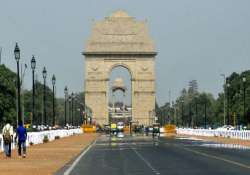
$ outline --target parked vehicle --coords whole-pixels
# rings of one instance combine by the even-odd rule
[[[123,132],[124,128],[124,122],[118,122],[117,124],[117,128],[118,132]]]
[[[231,130],[235,130],[235,127],[234,127],[230,125],[225,125],[223,126],[218,128],[215,130],[224,131]]]

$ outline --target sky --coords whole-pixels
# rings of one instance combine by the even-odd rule
[[[42,81],[42,67],[46,66],[48,73],[48,83],[51,87],[51,78],[54,73],[57,79],[57,96],[61,97],[65,96],[63,90],[66,84],[70,91],[78,92],[83,90],[84,74],[84,57],[80,54],[84,50],[84,46],[90,34],[93,21],[101,20],[106,16],[119,9],[123,9],[131,16],[135,17],[139,20],[146,20],[149,28],[150,34],[155,43],[158,54],[156,60],[156,80],[157,102],[161,105],[169,100],[169,91],[171,91],[171,101],[180,95],[181,89],[188,86],[188,82],[193,79],[197,80],[200,91],[211,92],[216,98],[218,93],[222,91],[223,79],[220,74],[224,74],[228,76],[233,72],[241,72],[250,68],[250,0],[151,0],[71,0],[44,0],[40,1],[28,0],[0,0],[0,47],[2,47],[2,62],[15,72],[16,64],[13,53],[15,42],[18,42],[21,50],[21,62],[29,64],[25,75],[24,82],[24,87],[31,90],[31,79],[30,60],[33,54],[37,60],[37,67],[36,71],[38,79]]]

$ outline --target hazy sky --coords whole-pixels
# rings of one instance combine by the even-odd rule
[[[168,91],[171,90],[173,99],[179,95],[182,88],[187,86],[188,82],[192,79],[197,79],[199,86],[199,90],[212,92],[216,96],[222,89],[223,78],[219,74],[224,73],[227,75],[234,71],[239,72],[250,68],[250,0],[150,0],[49,0],[0,0],[0,45],[3,49],[2,58],[2,62],[13,70],[16,70],[16,63],[13,56],[13,51],[15,42],[19,43],[22,57],[21,61],[29,64],[33,53],[36,57],[38,66],[37,71],[39,79],[42,80],[41,72],[44,65],[46,65],[49,75],[49,84],[53,72],[57,78],[57,95],[62,97],[64,86],[67,85],[71,91],[83,91],[84,67],[84,60],[81,54],[85,43],[90,34],[93,19],[100,20],[109,15],[117,9],[123,9],[127,11],[129,15],[134,16],[139,20],[143,20],[147,19],[151,35],[155,42],[158,53],[156,64],[157,78],[157,100],[161,105],[168,100]],[[31,76],[29,68],[25,77],[25,87],[31,89]]]

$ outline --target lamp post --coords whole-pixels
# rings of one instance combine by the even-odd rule
[[[194,125],[197,126],[197,122],[198,124],[197,120],[198,122],[198,104],[197,100],[198,102],[197,97],[195,97],[195,120]]]
[[[51,125],[55,126],[55,119],[56,121],[55,116],[55,88],[56,78],[54,74],[53,74],[52,78],[53,92],[53,124]]]
[[[23,123],[21,115],[21,110],[20,95],[20,83],[19,68],[20,52],[20,50],[17,43],[16,44],[14,51],[15,59],[17,63],[17,91],[18,95],[17,93],[18,97],[18,123]]]
[[[68,123],[72,124],[71,123],[71,100],[72,102],[71,98],[72,100],[71,95],[69,95],[68,100],[69,104],[68,105],[68,117],[69,115],[68,119]]]
[[[34,56],[33,54],[31,61],[32,76],[32,117],[34,121],[35,115],[35,88],[34,83],[35,85],[34,80],[34,74],[36,66],[36,61]],[[37,123],[38,125],[38,122]]]
[[[207,101],[205,98],[204,111],[204,128],[207,129]]]
[[[221,74],[222,78],[223,76],[224,82],[224,87],[223,85],[224,93],[224,101],[223,104],[224,102],[223,106],[224,106],[223,112],[224,110],[223,115],[224,119],[223,117],[224,120],[223,121],[225,126],[226,122],[225,123],[226,118],[225,120],[226,116],[225,112],[226,110],[226,93],[225,95],[226,91],[225,93],[226,86],[225,88],[226,84],[226,79],[225,74]]]
[[[243,115],[244,121],[247,125],[246,111],[246,102],[245,98],[246,92],[246,85],[245,87],[246,83],[246,78],[244,75],[242,79],[243,83]]]
[[[72,91],[71,96],[71,124],[73,127],[74,119],[74,94]]]
[[[47,125],[47,121],[46,110],[46,83],[47,71],[45,67],[44,67],[42,72],[44,81],[43,96],[43,116],[45,127]]]
[[[181,106],[182,104],[181,109],[181,118],[182,122],[181,120],[182,126],[184,126],[184,100],[181,100]]]
[[[229,91],[230,85],[228,81],[228,78],[227,80],[227,84],[226,82],[227,90],[227,125],[231,124],[230,123],[229,118]]]
[[[188,123],[189,127],[192,127],[192,116],[191,103],[189,103],[189,119]]]
[[[67,103],[68,89],[66,85],[64,90],[65,98],[65,104],[64,108],[65,106],[64,113],[65,111],[64,118],[64,126],[66,126],[67,120]]]

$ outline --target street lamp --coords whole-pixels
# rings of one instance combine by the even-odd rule
[[[43,96],[43,109],[44,109],[43,113],[43,117],[45,126],[47,125],[47,121],[46,110],[46,82],[47,72],[45,67],[44,67],[42,72],[44,81]]]
[[[68,117],[69,115],[68,119],[68,123],[71,123],[71,108],[70,110],[71,106],[71,98],[72,100],[71,95],[69,95],[68,100],[69,104],[68,105],[69,109],[68,107],[68,115],[69,113]]]
[[[66,126],[67,121],[66,117],[67,119],[67,103],[68,89],[66,85],[64,90],[65,98],[65,109],[64,110],[65,113],[64,116],[65,114],[64,118],[65,116],[64,121],[64,126]]]
[[[181,118],[182,122],[181,120],[182,126],[184,126],[184,100],[181,100],[181,106],[182,104],[181,109]]]
[[[54,74],[53,74],[52,78],[53,92],[53,124],[51,125],[55,126],[55,88],[56,78]]]
[[[73,120],[74,116],[74,94],[72,91],[71,96],[71,106],[72,104],[71,109],[71,124],[73,127],[73,122],[74,118]]]
[[[207,101],[205,98],[204,111],[204,128],[207,129]]]
[[[191,107],[192,109],[191,103],[190,101],[189,106],[189,117],[188,121],[189,119],[188,124],[190,128],[192,125],[192,119],[193,121],[192,117],[193,118],[192,114],[192,110]]]
[[[243,117],[245,122],[247,123],[246,113],[245,109],[246,111],[246,102],[245,98],[246,92],[246,85],[245,87],[246,83],[246,78],[244,75],[242,79],[243,83]]]
[[[228,81],[228,79],[226,80],[227,84],[226,82],[227,90],[227,124],[228,126],[230,122],[229,119],[229,91],[230,85]]]
[[[20,95],[20,83],[19,68],[20,52],[20,50],[18,46],[18,43],[16,43],[14,51],[15,59],[17,63],[17,89],[18,95],[17,93],[18,97],[18,123],[23,123],[21,115],[21,110]]]
[[[226,86],[225,88],[226,84],[226,78],[225,74],[221,74],[222,78],[223,76],[224,82],[224,87],[223,85],[224,93],[224,105],[223,103],[224,109],[222,110],[224,110],[223,114],[224,120],[224,126],[226,122],[225,121],[226,116],[225,112],[226,106],[226,97],[225,93],[227,92],[225,92]]]
[[[31,61],[32,76],[32,117],[34,121],[35,115],[35,90],[34,83],[35,85],[34,80],[34,74],[36,66],[36,61],[34,56],[33,54]]]
[[[198,119],[198,101],[196,96],[195,98],[195,120],[194,125],[197,126],[197,125],[198,121],[197,123]]]

